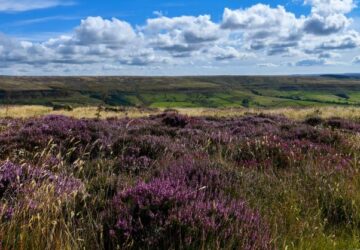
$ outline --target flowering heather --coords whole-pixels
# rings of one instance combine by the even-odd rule
[[[69,177],[57,175],[54,174],[49,171],[29,166],[21,166],[8,162],[0,164],[0,207],[7,210],[2,211],[6,217],[10,217],[10,211],[16,210],[13,206],[21,204],[24,209],[29,207],[36,208],[33,200],[28,200],[24,203],[27,198],[27,194],[30,194],[34,192],[38,189],[46,185],[53,190],[54,194],[58,197],[70,195],[80,191],[83,189],[82,183],[78,180]],[[23,200],[18,200],[19,197]]]
[[[122,127],[120,124],[114,124],[110,121],[78,120],[62,116],[47,116],[42,118],[36,118],[24,121],[18,120],[9,126],[0,136],[1,147],[0,151],[4,154],[21,149],[32,151],[37,148],[43,148],[47,147],[50,141],[57,145],[60,152],[67,152],[69,149],[74,147],[76,152],[72,158],[76,158],[85,147],[92,147],[92,150],[96,152],[100,148],[106,148],[111,142],[111,138],[115,131]]]
[[[283,116],[249,114],[237,117],[189,117],[170,110],[163,114],[133,119],[77,119],[61,116],[49,116],[27,119],[0,119],[0,236],[2,249],[258,249],[339,249],[360,248],[358,237],[360,233],[360,197],[357,192],[360,188],[360,165],[358,149],[360,142],[360,121],[337,118],[326,119],[311,117],[303,121],[291,120]]]
[[[183,165],[174,165],[161,176],[153,179],[147,183],[141,182],[130,188],[119,192],[113,199],[113,214],[109,218],[116,218],[108,232],[115,245],[119,244],[123,247],[130,245],[136,248],[140,248],[145,245],[152,249],[160,246],[165,249],[173,248],[180,245],[186,248],[212,247],[216,245],[221,248],[258,249],[271,249],[269,229],[262,220],[259,214],[250,209],[243,200],[231,199],[219,191],[226,186],[225,179],[221,180],[220,173],[213,170],[199,169],[200,166],[188,162]]]
[[[276,167],[281,168],[294,167],[298,167],[306,161],[317,161],[320,167],[326,168],[331,170],[348,168],[350,164],[350,160],[348,156],[343,153],[338,152],[336,149],[326,144],[315,143],[306,139],[301,140],[297,139],[291,140],[281,138],[277,136],[265,136],[257,139],[249,139],[242,142],[237,146],[235,151],[232,155],[232,159],[239,163],[250,166],[246,163],[253,162],[251,163],[257,162],[260,166],[267,167]]]
[[[20,185],[22,177],[23,177],[23,169],[19,166],[13,164],[9,162],[6,162],[0,166],[0,198],[4,197],[6,195],[10,194],[10,195],[17,190]]]

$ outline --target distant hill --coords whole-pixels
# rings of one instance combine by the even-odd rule
[[[321,75],[319,76],[329,78],[346,79],[360,79],[360,74],[350,73],[348,74],[330,74]]]
[[[10,77],[6,76],[0,77],[0,104],[35,104],[51,106],[61,104],[76,106],[101,105],[163,107],[268,107],[342,105],[360,105],[360,74],[346,74],[342,75],[294,76],[208,76],[188,77]]]

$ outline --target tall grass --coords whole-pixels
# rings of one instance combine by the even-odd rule
[[[280,108],[270,108],[266,109],[262,108],[176,108],[175,110],[184,115],[200,117],[202,116],[221,117],[233,117],[242,116],[248,114],[259,114],[261,113],[275,115],[284,115],[290,119],[303,120],[307,118],[316,116],[324,118],[339,117],[350,119],[360,119],[360,107],[323,106],[325,107],[303,108],[290,107]],[[63,115],[78,118],[98,118],[99,114],[101,119],[114,118],[135,118],[146,117],[150,115],[155,115],[159,114],[165,110],[160,108],[158,109],[127,107],[104,109],[99,112],[99,107],[94,106],[84,107],[79,107],[75,108],[71,111],[61,110],[54,111],[51,107],[47,107],[38,105],[16,105],[12,106],[6,106],[0,107],[0,117],[3,118],[9,117],[16,118],[21,118],[40,117],[46,115]]]
[[[61,116],[51,116],[23,119],[0,119],[0,237],[2,249],[228,249],[351,249],[360,247],[360,194],[359,143],[360,123],[357,119],[321,118],[318,112],[310,119],[295,120],[277,115],[249,115],[225,118],[188,116],[170,112],[144,118],[104,119],[78,119]]]

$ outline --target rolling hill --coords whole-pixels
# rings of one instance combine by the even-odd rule
[[[4,76],[0,77],[0,104],[6,104],[23,105],[34,104],[50,106],[61,104],[76,106],[94,106],[99,105],[122,106],[169,107],[272,107],[299,106],[299,107],[312,106],[337,105],[349,105],[360,106],[360,76],[355,74],[347,74],[345,75],[293,76],[209,76],[187,77],[16,77]]]

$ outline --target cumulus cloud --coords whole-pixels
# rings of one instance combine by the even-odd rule
[[[304,20],[301,18],[297,18],[293,13],[287,12],[283,6],[279,6],[275,8],[272,8],[268,5],[258,4],[246,9],[231,10],[227,8],[224,12],[221,27],[226,30],[230,30],[233,32],[240,32],[243,36],[243,43],[251,50],[261,50],[266,49],[268,55],[273,55],[290,52],[291,47],[297,46],[303,35],[301,31]]]
[[[305,0],[305,4],[311,5],[312,7],[312,13],[316,13],[323,16],[328,16],[334,14],[345,14],[351,12],[356,6],[355,2],[352,0]]]
[[[41,9],[59,6],[73,5],[73,2],[65,0],[0,0],[0,11],[7,12],[18,12],[27,11],[35,9]]]
[[[48,56],[46,47],[39,44],[35,45],[29,42],[20,42],[14,39],[1,35],[0,38],[0,61],[3,62],[3,65],[9,65],[13,63],[18,63],[18,62],[22,63],[31,62],[34,60],[39,60],[44,61]]]
[[[252,54],[241,52],[237,49],[233,47],[229,46],[223,47],[216,46],[202,52],[204,53],[204,54],[209,56],[214,59],[218,61],[226,61],[238,59],[245,59],[253,56]]]
[[[80,26],[75,29],[75,38],[79,43],[84,45],[93,44],[110,44],[119,45],[131,42],[136,36],[136,35],[132,27],[129,23],[114,18],[110,20],[106,20],[101,17],[89,17],[83,21],[82,19]]]
[[[272,8],[268,5],[261,4],[257,4],[247,9],[243,9],[233,10],[226,8],[223,15],[222,28],[227,29],[259,29],[261,30],[273,27],[280,30],[284,30],[288,31],[288,28],[291,27],[296,26],[298,21],[293,13],[287,12],[283,6],[279,6],[276,8]]]
[[[324,50],[337,50],[352,49],[356,48],[360,46],[360,36],[358,32],[352,31],[347,34],[335,37],[331,39],[320,44],[317,48],[317,49]]]
[[[72,35],[68,36],[61,36],[57,38],[53,38],[41,43],[35,43],[23,41],[18,41],[9,38],[3,35],[0,39],[1,53],[0,58],[7,63],[12,62],[27,64],[67,63],[70,64],[95,63],[108,60],[120,60],[120,58],[128,56],[126,55],[135,51],[133,47],[138,45],[134,41],[137,36],[131,25],[127,23],[114,18],[110,20],[106,20],[100,17],[90,17],[81,21],[80,25],[75,29]]]
[[[153,49],[144,49],[142,50],[134,52],[136,53],[131,53],[127,55],[123,58],[120,58],[119,61],[121,64],[130,65],[141,66],[145,66],[156,63],[166,63],[171,62],[169,58],[163,56],[159,56],[154,53]]]
[[[353,0],[305,0],[305,4],[311,5],[311,14],[306,20],[304,24],[304,28],[305,32],[316,35],[327,35],[338,32],[348,27],[351,23],[351,19],[350,19],[344,15],[352,11],[356,6]]]
[[[214,23],[209,15],[203,15],[198,17],[188,16],[184,16],[171,18],[163,16],[160,16],[156,18],[148,19],[146,24],[142,29],[143,34],[144,32],[146,38],[153,47],[154,48],[160,50],[164,50],[174,54],[174,56],[190,56],[192,51],[199,50],[214,43],[222,38],[226,32],[220,29],[218,24]]]
[[[282,6],[272,8],[268,5],[258,4],[246,9],[233,10],[226,8],[223,15],[223,19],[221,27],[224,29],[237,30],[242,30],[252,39],[264,39],[275,35],[282,39],[287,39],[298,40],[306,33],[314,35],[324,36],[337,33],[347,28],[351,24],[352,20],[345,15],[357,6],[352,0],[306,0],[304,3],[311,6],[311,12],[309,16],[302,16],[297,18],[293,13],[289,12]]]
[[[309,15],[297,17],[292,13],[287,11],[284,7],[280,6],[273,8],[267,5],[262,4],[258,4],[246,9],[230,10],[232,9],[225,9],[221,26],[224,29],[241,34],[239,42],[244,44],[247,49],[257,51],[264,50],[268,56],[285,55],[317,54],[320,61],[326,55],[325,51],[334,50],[354,49],[359,47],[358,31],[348,30],[353,20],[347,16],[356,6],[352,0],[306,0],[304,3],[311,6],[311,11]]]
[[[305,32],[316,35],[327,35],[338,32],[349,26],[351,22],[350,21],[347,17],[342,14],[335,14],[328,16],[321,16],[317,14],[313,14],[313,15],[306,19],[305,23],[304,24],[304,28]]]

